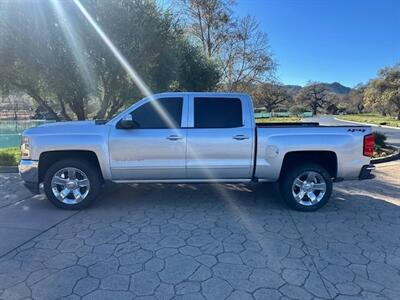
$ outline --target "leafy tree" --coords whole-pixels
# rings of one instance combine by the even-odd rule
[[[279,84],[268,83],[264,83],[259,85],[255,88],[255,92],[253,94],[253,98],[256,104],[264,106],[267,112],[272,112],[275,108],[288,107],[288,104],[291,102],[292,98],[285,87]]]
[[[326,100],[325,111],[327,114],[331,114],[335,115],[346,111],[346,107],[343,102],[345,97],[346,96],[342,95],[332,92],[328,92],[326,95]]]
[[[170,15],[161,11],[153,1],[123,1],[114,0],[110,1],[85,1],[88,12],[93,16],[115,45],[126,58],[141,78],[150,88],[154,92],[165,91],[177,76],[178,59],[176,53],[176,44],[182,37],[176,29]],[[140,91],[131,80],[109,49],[95,34],[91,42],[94,52],[94,58],[101,83],[101,107],[96,117],[100,118],[112,116],[119,110],[142,96]]]
[[[364,99],[367,106],[373,109],[377,109],[383,112],[387,111],[391,111],[398,121],[400,118],[400,64],[393,67],[384,68],[380,71],[378,78],[371,81],[368,85],[365,91]]]
[[[224,46],[223,51],[219,58],[223,67],[222,87],[227,90],[248,91],[249,86],[272,79],[276,65],[269,51],[269,47],[267,35],[259,30],[259,26],[255,19],[249,15],[237,21],[233,34]]]
[[[303,105],[299,104],[294,104],[296,105],[292,105],[289,109],[290,113],[297,115],[299,115],[307,111],[307,110]]]
[[[233,16],[230,7],[234,4],[234,0],[182,0],[185,14],[189,16],[190,20],[190,23],[188,27],[190,34],[199,40],[204,50],[209,57],[213,57],[215,55],[219,55],[227,41],[231,38],[232,32],[235,26]]]
[[[107,46],[86,20],[73,1],[48,1],[27,0],[1,2],[0,35],[0,89],[5,93],[22,91],[31,96],[43,112],[47,111],[52,119],[84,119],[91,115],[100,118],[107,118],[142,96],[139,90]],[[181,89],[211,90],[220,79],[217,65],[191,44],[169,12],[161,10],[154,1],[118,0],[103,1],[81,0],[83,5],[154,93],[167,90],[176,82]],[[196,80],[192,82],[189,77]]]
[[[269,45],[267,35],[260,30],[258,24],[254,18],[250,16],[239,18],[233,15],[231,8],[235,1],[227,0],[181,0],[183,3],[184,11],[183,16],[187,31],[193,38],[199,42],[210,58],[214,58],[220,65],[222,69],[222,75],[220,84],[220,88],[224,90],[229,90],[246,91],[251,86],[271,78],[276,66],[269,49]]]
[[[215,62],[207,57],[198,47],[192,45],[186,41],[182,41],[177,51],[178,61],[178,66],[177,89],[189,91],[211,91],[219,82],[221,74]]]
[[[304,105],[306,107],[311,110],[314,115],[321,109],[322,109],[326,106],[328,99],[328,92],[326,88],[321,83],[315,82],[311,82],[300,91],[296,96],[295,101],[300,104]]]
[[[351,90],[349,94],[344,97],[344,101],[346,105],[348,111],[353,112],[360,113],[364,112],[365,108],[364,94],[365,92],[366,86],[361,84],[360,84]]]
[[[70,119],[66,111],[66,105],[75,114],[78,119],[83,119],[87,116],[83,106],[88,93],[84,80],[79,73],[76,63],[64,39],[60,24],[55,17],[54,9],[48,1],[19,1],[13,2],[9,1],[4,3],[0,25],[0,31],[4,42],[0,46],[0,75],[3,91],[22,91],[31,96],[38,105],[48,112],[51,118],[58,120],[60,118],[56,111],[60,111],[61,118]]]
[[[57,114],[50,105],[43,97],[43,95],[47,89],[46,84],[38,74],[44,70],[43,62],[46,57],[41,51],[37,51],[37,45],[43,44],[43,40],[45,33],[44,31],[42,37],[34,38],[31,33],[36,30],[38,24],[34,18],[28,18],[27,12],[32,9],[32,3],[26,3],[25,7],[18,9],[17,2],[3,2],[1,7],[0,26],[0,38],[2,42],[0,45],[0,87],[4,95],[10,93],[16,90],[25,92],[41,107],[47,111],[54,119],[58,119]]]

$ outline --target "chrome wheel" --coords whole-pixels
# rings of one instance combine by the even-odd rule
[[[319,173],[312,171],[307,171],[300,174],[294,181],[292,187],[292,192],[293,196],[298,203],[305,206],[311,206],[316,204],[320,202],[324,196],[327,188],[325,179]]]
[[[76,168],[68,167],[60,170],[56,172],[52,178],[51,183],[52,192],[57,199],[63,203],[68,204],[78,204],[86,198],[89,193],[90,187],[90,183],[88,178],[86,174],[82,171]]]

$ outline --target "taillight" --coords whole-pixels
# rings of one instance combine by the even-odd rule
[[[375,138],[373,134],[369,134],[365,136],[364,137],[363,154],[365,156],[372,157],[373,155],[375,142]]]

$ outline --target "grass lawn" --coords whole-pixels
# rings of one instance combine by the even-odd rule
[[[281,117],[263,118],[259,118],[255,119],[256,121],[256,123],[271,123],[288,122],[298,122],[302,119],[296,116],[291,116],[289,117]]]
[[[0,166],[17,166],[20,159],[20,149],[17,147],[13,148],[1,148],[0,151]]]
[[[393,117],[383,116],[377,113],[364,113],[366,114],[348,115],[338,116],[338,119],[346,120],[365,123],[369,123],[379,125],[384,125],[396,127],[400,127],[400,120],[395,120]]]

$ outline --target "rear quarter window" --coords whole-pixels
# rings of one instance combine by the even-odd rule
[[[242,104],[240,99],[236,98],[220,98],[198,97],[194,99],[194,128],[226,128],[243,127],[243,121]]]

